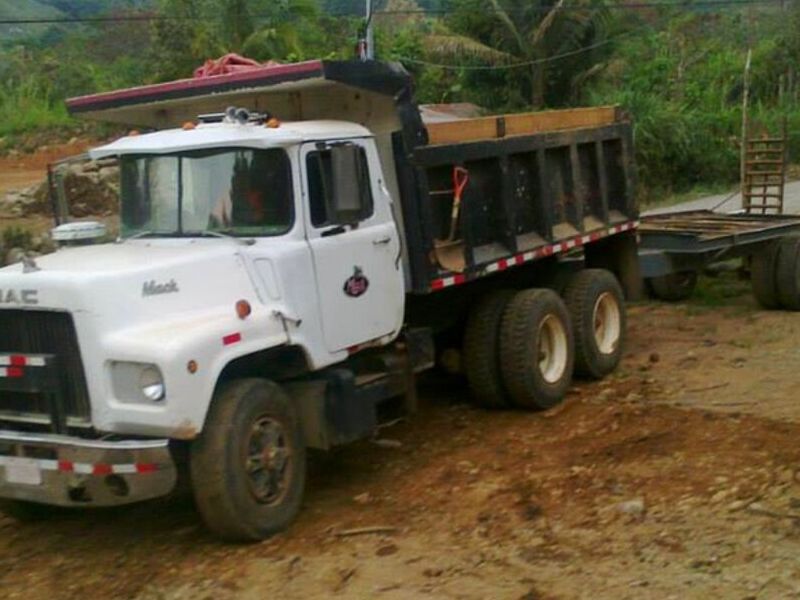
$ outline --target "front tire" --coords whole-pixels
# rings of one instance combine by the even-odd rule
[[[599,380],[615,370],[621,360],[626,327],[626,319],[623,292],[616,278],[611,272],[601,269],[586,269],[574,274],[565,290],[564,299],[571,316],[575,341],[575,373],[583,376]]]
[[[224,540],[244,542],[259,541],[286,528],[299,511],[304,491],[306,472],[305,448],[299,421],[288,396],[275,382],[258,379],[242,379],[230,382],[221,387],[215,395],[202,435],[192,445],[190,463],[193,491],[198,509],[209,529]]]
[[[571,382],[574,364],[574,341],[569,312],[558,294],[548,289],[532,289],[519,292],[510,301],[502,319],[500,343],[502,372],[505,386],[513,403],[521,408],[547,409],[561,402]]]

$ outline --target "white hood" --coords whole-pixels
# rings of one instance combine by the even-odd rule
[[[37,258],[38,271],[26,272],[20,263],[0,270],[0,290],[35,291],[28,299],[35,297],[36,303],[17,306],[32,309],[66,310],[75,313],[90,313],[104,320],[115,321],[114,325],[128,327],[139,321],[162,318],[173,312],[189,313],[194,309],[207,309],[218,304],[232,305],[237,298],[252,298],[255,293],[235,240],[165,240],[133,240],[114,244],[62,249],[53,254]],[[13,300],[21,294],[11,296],[12,302],[0,302],[0,308],[15,308]]]

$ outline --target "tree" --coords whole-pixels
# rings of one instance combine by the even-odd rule
[[[609,18],[609,11],[601,0],[461,0],[453,13],[446,21],[448,30],[440,35],[429,36],[425,49],[430,55],[458,60],[471,59],[494,66],[525,64],[524,68],[518,67],[509,70],[510,78],[516,81],[534,107],[562,103],[564,90],[568,90],[575,77],[590,68],[594,62],[589,51],[565,63],[550,63],[545,59],[592,46],[603,38],[605,24]],[[561,98],[550,92],[560,93]]]
[[[237,52],[259,60],[296,58],[303,55],[303,47],[307,44],[302,34],[318,15],[317,0],[160,0],[157,9],[159,14],[177,18],[154,20],[152,57],[157,80],[170,79],[189,76],[193,69],[209,58],[214,58],[229,52]],[[311,35],[323,35],[314,31]]]

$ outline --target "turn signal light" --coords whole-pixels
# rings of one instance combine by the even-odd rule
[[[236,304],[236,312],[238,317],[243,320],[247,318],[251,314],[252,310],[251,306],[249,302],[245,300],[239,300]]]

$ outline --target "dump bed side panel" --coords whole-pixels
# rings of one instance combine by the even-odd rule
[[[469,280],[546,256],[569,250],[635,227],[638,216],[635,200],[636,177],[630,124],[623,121],[605,125],[564,131],[518,135],[458,143],[421,146],[415,148],[409,161],[414,177],[404,176],[407,181],[414,179],[422,254],[410,261],[426,271],[426,277],[415,277],[416,292],[430,291]],[[466,169],[468,180],[461,197],[460,209],[454,212],[455,195],[454,168]],[[406,192],[405,202],[413,196]]]

